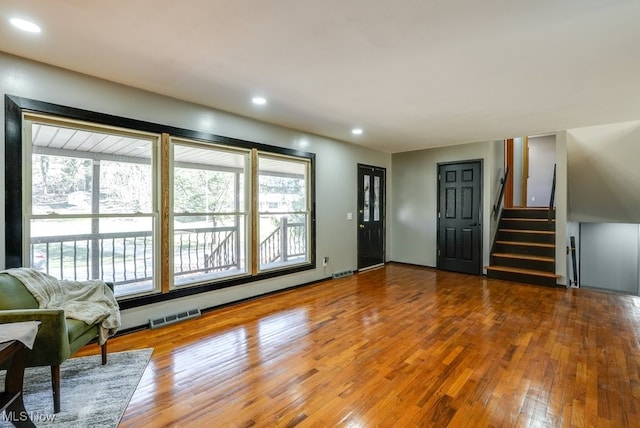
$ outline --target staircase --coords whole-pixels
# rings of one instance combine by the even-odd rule
[[[555,286],[558,276],[555,272],[555,210],[552,211],[550,220],[548,208],[504,208],[501,217],[491,255],[490,266],[486,267],[488,277],[511,281],[550,286]]]

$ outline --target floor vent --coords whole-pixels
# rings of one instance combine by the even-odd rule
[[[201,313],[199,309],[190,309],[190,310],[178,313],[155,319],[149,319],[149,327],[152,329],[159,328],[163,326],[179,322],[188,319],[200,317]]]
[[[333,280],[334,279],[343,277],[348,276],[353,274],[353,270],[344,270],[346,271],[337,272],[332,275]]]

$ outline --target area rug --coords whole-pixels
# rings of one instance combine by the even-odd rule
[[[103,366],[99,355],[86,357],[72,358],[61,364],[61,412],[53,414],[53,404],[50,367],[29,368],[25,369],[24,390],[24,404],[36,427],[74,427],[111,428],[117,426],[149,362],[153,349],[149,349],[112,353],[108,353],[107,364]],[[5,415],[0,414],[0,427],[12,427]],[[0,385],[4,385],[4,370],[0,375]]]

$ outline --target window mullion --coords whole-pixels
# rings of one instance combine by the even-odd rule
[[[173,227],[171,224],[171,212],[172,206],[170,198],[170,191],[172,184],[170,177],[170,135],[164,132],[161,136],[160,169],[160,243],[160,280],[162,293],[168,293],[172,285],[171,280],[171,265],[169,255],[174,254],[171,250],[173,243],[172,244]]]
[[[259,173],[258,150],[254,148],[251,151],[251,178],[250,182],[251,202],[250,210],[251,226],[251,248],[250,252],[251,262],[251,275],[256,275],[259,271],[260,260],[259,247],[259,219],[260,215],[259,210]]]
[[[99,204],[100,184],[100,160],[93,160],[92,185],[92,191],[91,206],[92,214],[96,215],[100,214]],[[99,262],[100,256],[100,243],[98,238],[91,239],[91,278],[100,278],[100,266]],[[97,216],[91,219],[91,234],[96,238],[100,232],[100,220]]]
[[[25,119],[23,122],[22,165],[24,165],[22,177],[22,205],[24,213],[22,221],[22,242],[27,243],[22,249],[22,259],[24,261],[24,266],[31,266],[33,261],[31,251],[31,224],[33,213],[32,205],[31,203],[33,190],[32,187],[32,169],[33,167],[31,159],[32,155],[32,122]]]

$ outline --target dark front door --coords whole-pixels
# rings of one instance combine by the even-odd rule
[[[383,264],[385,260],[385,183],[386,169],[364,165],[358,164],[358,213],[357,217],[358,225],[358,270]]]
[[[482,182],[480,161],[462,163],[440,164],[438,168],[439,187],[438,192],[438,267],[441,269],[473,274],[480,274],[482,258],[481,197]]]

